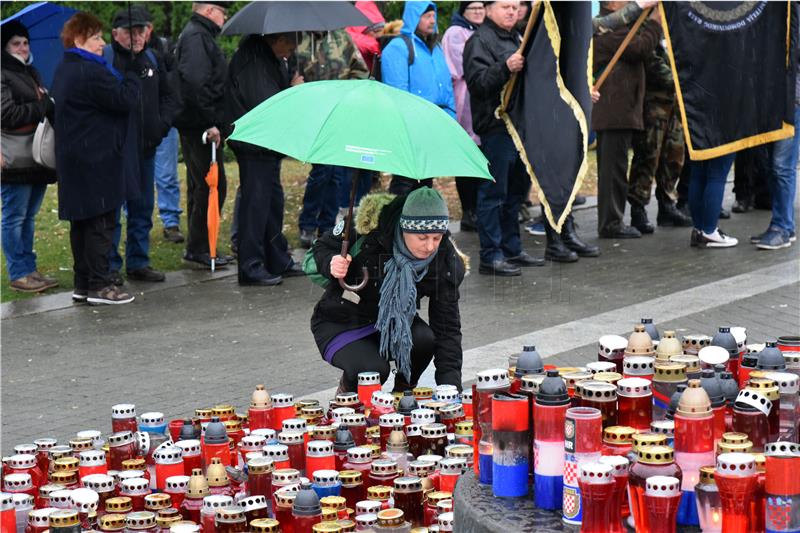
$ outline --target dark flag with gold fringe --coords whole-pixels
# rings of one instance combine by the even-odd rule
[[[535,2],[520,53],[525,57],[525,68],[510,80],[506,87],[498,110],[535,185],[548,222],[559,232],[587,171],[587,151],[588,131],[591,109],[590,87],[592,22],[590,2],[546,2]]]
[[[792,62],[790,56],[790,2],[744,1],[699,2],[661,2],[662,23],[668,47],[686,143],[692,160],[706,160],[751,147],[793,136],[794,84]]]

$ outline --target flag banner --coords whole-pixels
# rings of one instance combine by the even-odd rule
[[[792,136],[795,89],[790,51],[790,2],[744,1],[722,1],[718,2],[660,2],[663,27],[675,83],[682,123],[690,158],[694,160],[705,160]]]
[[[535,185],[548,221],[558,232],[569,213],[575,196],[580,188],[588,168],[587,159],[588,126],[591,112],[590,84],[591,78],[591,46],[592,30],[590,2],[545,2],[535,2],[521,50],[526,62],[523,70],[512,77],[505,87],[497,113],[503,119],[529,174]]]

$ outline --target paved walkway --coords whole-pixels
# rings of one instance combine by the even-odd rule
[[[110,406],[122,402],[136,403],[138,412],[160,410],[170,418],[192,414],[194,408],[229,402],[244,411],[255,384],[264,382],[270,391],[329,398],[339,374],[321,361],[308,329],[308,320],[322,290],[305,279],[290,279],[278,288],[241,288],[229,274],[173,273],[165,286],[135,286],[137,301],[121,307],[72,306],[63,295],[38,299],[32,304],[2,306],[2,452],[8,453],[15,444],[46,435],[65,440],[83,428],[110,431]],[[541,353],[559,365],[578,365],[594,359],[596,338],[605,333],[627,334],[642,316],[651,316],[661,330],[675,329],[680,333],[713,333],[720,324],[746,326],[752,343],[800,330],[800,246],[773,252],[758,251],[746,242],[749,235],[765,228],[770,213],[760,211],[736,216],[723,224],[726,230],[744,241],[737,248],[722,250],[690,249],[687,229],[664,229],[638,241],[601,241],[603,256],[569,265],[554,264],[526,270],[521,278],[495,279],[472,273],[463,284],[461,305],[465,352],[464,380],[471,380],[476,370],[504,364],[509,354],[520,349],[523,342],[534,342]],[[595,242],[596,210],[588,208],[575,213],[582,234]],[[459,245],[477,262],[477,235],[456,234]],[[542,254],[544,239],[524,236],[524,244],[531,253]]]

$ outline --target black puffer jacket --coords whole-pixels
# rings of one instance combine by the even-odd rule
[[[228,71],[228,81],[226,86],[225,101],[227,121],[232,123],[267,99],[290,86],[289,76],[285,61],[276,57],[268,43],[259,35],[251,35],[242,39],[239,47],[233,56]],[[230,145],[236,154],[246,154],[251,156],[268,155],[275,157],[284,157],[280,154],[246,143],[231,141]]]
[[[216,42],[220,29],[214,22],[193,12],[189,22],[179,36],[175,51],[180,87],[180,95],[183,106],[182,111],[175,120],[175,126],[183,132],[200,132],[215,126],[222,130],[224,125],[224,94],[227,69],[227,63],[224,54]]]
[[[494,113],[500,102],[500,94],[504,85],[509,79],[511,75],[505,61],[519,49],[521,38],[517,30],[506,31],[487,18],[466,42],[463,58],[464,75],[470,95],[473,128],[474,132],[480,136],[495,133],[507,133],[503,121],[495,117]]]
[[[41,83],[39,74],[33,66],[24,64],[3,50],[1,62],[0,77],[1,82],[0,97],[1,116],[0,121],[4,130],[16,130],[21,128],[34,131],[36,126],[46,115],[52,120],[54,107],[51,99],[38,91]],[[2,184],[30,184],[53,183],[57,180],[55,171],[36,165],[30,168],[10,169],[2,168]]]
[[[360,252],[352,261],[346,281],[351,284],[357,283],[361,277],[362,266],[366,266],[369,272],[369,281],[364,289],[358,292],[360,303],[356,304],[341,297],[343,292],[337,281],[330,276],[330,263],[333,256],[341,252],[342,236],[327,232],[315,242],[313,252],[320,273],[333,280],[316,306],[311,319],[311,328],[321,353],[335,336],[345,331],[359,328],[376,322],[385,262],[392,257],[394,235],[406,196],[395,199],[381,210],[377,229],[368,233],[362,244]],[[451,384],[461,388],[462,341],[459,307],[459,287],[465,275],[465,267],[447,233],[442,240],[436,257],[430,265],[427,273],[417,285],[418,308],[422,297],[428,297],[430,326],[436,336],[436,352],[434,357],[436,384]],[[355,232],[352,231],[350,243],[355,242]]]

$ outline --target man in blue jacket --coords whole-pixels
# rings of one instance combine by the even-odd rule
[[[392,39],[382,52],[381,61],[382,82],[421,97],[440,107],[456,120],[455,103],[451,77],[443,51],[437,40],[437,13],[435,4],[431,2],[410,1],[405,3],[401,35]],[[390,185],[390,193],[403,194],[422,185],[433,186],[427,180],[420,182],[395,175]]]

